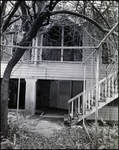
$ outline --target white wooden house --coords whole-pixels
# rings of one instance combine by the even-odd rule
[[[20,82],[19,108],[24,109],[27,114],[33,114],[42,107],[53,108],[60,108],[69,110],[69,114],[72,118],[78,116],[79,120],[84,118],[91,119],[95,119],[94,114],[96,110],[96,99],[98,100],[99,118],[101,117],[105,120],[116,120],[117,122],[118,116],[117,108],[118,104],[118,97],[117,74],[117,48],[114,40],[110,41],[109,38],[113,38],[111,34],[104,39],[106,40],[100,38],[95,35],[95,30],[94,26],[89,26],[89,23],[85,23],[82,25],[76,24],[69,20],[54,23],[51,27],[50,27],[44,33],[39,31],[36,37],[32,41],[26,51],[20,62],[15,66],[12,72],[10,80],[10,93],[9,108],[15,109],[17,105],[18,87],[19,86],[18,79]],[[20,41],[20,32],[16,39],[16,37],[9,38],[9,43],[2,43],[8,46],[2,48],[3,52],[2,56],[1,67],[1,78],[2,78],[5,68],[12,54],[14,53],[12,49],[15,44]],[[91,29],[94,34],[92,37],[89,32]],[[104,51],[105,48],[108,51]]]

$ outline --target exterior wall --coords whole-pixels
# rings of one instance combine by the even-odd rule
[[[41,62],[41,63],[37,65],[31,64],[23,64],[21,67],[21,78],[26,78],[33,79],[31,78],[40,79],[44,79],[65,80],[82,80],[83,78],[83,65],[82,63],[78,63],[60,62]],[[19,76],[19,70],[18,68],[19,64],[17,64],[14,68],[12,72],[14,73],[11,76],[11,78],[18,78]],[[8,63],[1,63],[1,78],[3,75],[3,73],[7,64]]]
[[[118,106],[104,106],[103,108],[99,109],[98,113],[99,119],[103,118],[103,120],[108,121],[118,121]],[[95,113],[93,113],[93,114],[86,118],[88,120],[95,120]]]

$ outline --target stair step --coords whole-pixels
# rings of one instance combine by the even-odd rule
[[[100,81],[101,85],[100,88],[101,86],[100,92],[101,92],[100,94],[100,98],[98,102],[97,101],[98,105],[98,110],[102,108],[104,106],[111,102],[118,97],[118,89],[117,85],[111,85],[114,83],[111,81],[111,77],[112,77],[110,74],[109,78],[110,76],[110,86],[107,87],[107,90],[105,86],[106,86],[105,84],[109,85],[106,83],[108,78],[103,79],[101,83]],[[82,119],[87,117],[96,111],[96,97],[95,86],[93,90],[92,88],[93,91],[93,95],[90,96],[92,97],[89,97],[89,94],[87,98],[86,106],[85,114],[79,113],[81,114],[77,114],[79,119],[77,120],[79,121],[83,120]],[[92,100],[88,100],[87,99],[91,99]],[[92,91],[88,91],[90,92]],[[89,93],[91,94],[92,94],[92,93]]]

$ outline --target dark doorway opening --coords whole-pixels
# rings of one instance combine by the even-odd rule
[[[10,79],[9,86],[9,99],[8,108],[11,109],[16,109],[17,107],[17,102],[18,88],[18,79]],[[25,109],[25,91],[26,83],[24,79],[20,79],[20,86],[19,101],[19,109]]]
[[[59,108],[68,109],[68,100],[72,98],[77,95],[83,91],[83,81],[67,81],[69,80],[65,81],[64,80],[62,81],[58,81],[58,100],[57,107]],[[82,96],[81,98],[81,104],[82,102]]]
[[[36,87],[36,110],[41,110],[39,109],[44,107],[46,108],[49,108],[50,94],[50,82],[52,81],[48,80],[37,80]]]
[[[83,92],[83,81],[72,81],[72,90],[71,97],[73,97],[77,95],[82,92]]]
[[[42,112],[44,117],[44,115],[49,116],[62,116],[62,114],[67,114],[68,112],[68,100],[73,97],[82,92],[83,90],[83,81],[67,81],[49,80],[42,80],[38,79],[36,83],[36,110],[35,114],[40,114],[41,116]],[[82,101],[81,102],[82,104]]]

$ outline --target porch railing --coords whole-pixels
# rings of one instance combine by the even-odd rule
[[[68,113],[70,118],[79,117],[77,116],[81,114],[84,115],[85,115],[87,110],[92,110],[94,105],[95,108],[96,98],[96,85],[91,88],[85,91],[85,93],[83,92],[70,99],[68,102],[69,106],[69,111]],[[99,88],[97,95],[98,93],[98,103],[101,102],[106,102],[106,98],[108,97],[112,97],[114,100],[114,94],[117,93],[118,93],[117,75],[117,71],[114,72],[107,77],[104,78],[98,82],[98,90]],[[84,98],[84,93],[85,95],[85,101]],[[84,108],[84,110],[82,109]],[[84,107],[83,106],[84,104]],[[84,114],[83,113],[84,111]]]

